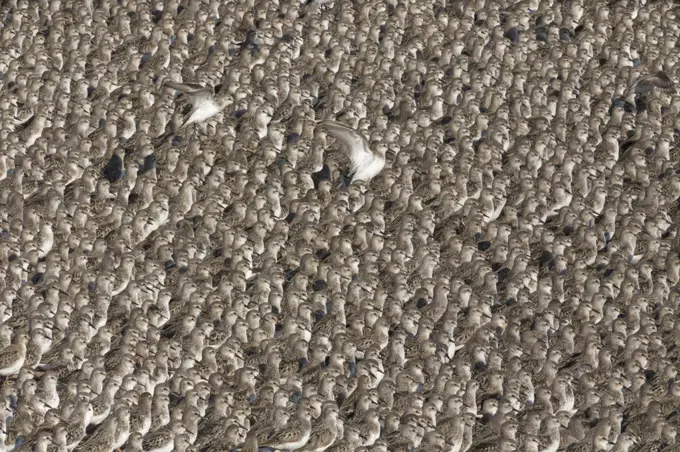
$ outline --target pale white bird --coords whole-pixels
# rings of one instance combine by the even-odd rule
[[[178,130],[182,129],[191,124],[204,121],[216,115],[228,105],[229,105],[232,99],[228,96],[222,96],[215,99],[212,87],[206,87],[196,84],[185,84],[168,81],[164,85],[170,88],[181,92],[188,96],[192,105],[192,109],[186,121],[180,126]]]
[[[364,137],[354,130],[338,122],[332,121],[324,121],[320,125],[331,135],[343,145],[350,160],[352,165],[349,175],[352,176],[352,182],[359,180],[367,182],[380,173],[384,167],[386,162],[385,154],[387,149],[387,145],[383,143],[378,143],[374,146],[374,150],[370,149],[368,141]]]

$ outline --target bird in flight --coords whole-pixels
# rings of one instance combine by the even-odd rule
[[[368,182],[382,171],[386,162],[385,154],[388,147],[383,143],[376,143],[373,150],[370,149],[367,139],[354,130],[336,121],[324,121],[320,125],[344,147],[347,155],[351,163],[351,170],[349,174],[352,176],[351,182],[359,180]]]
[[[193,123],[198,123],[206,120],[216,115],[230,103],[231,99],[226,95],[215,99],[213,87],[206,87],[196,84],[185,84],[168,81],[164,85],[170,88],[181,92],[188,96],[192,106],[191,110],[188,117],[178,130],[182,129]]]
[[[658,71],[653,74],[638,77],[632,85],[631,84],[630,90],[638,94],[646,94],[657,88],[669,93],[674,93],[676,92],[673,80],[663,71]]]
[[[613,100],[613,105],[621,106],[627,111],[637,114],[643,112],[646,108],[647,100],[646,102],[647,95],[656,89],[672,94],[676,93],[675,85],[673,81],[665,72],[661,70],[651,74],[635,77],[631,69],[628,80],[628,87],[623,96]]]

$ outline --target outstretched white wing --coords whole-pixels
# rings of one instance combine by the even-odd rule
[[[190,124],[203,121],[217,114],[222,109],[213,101],[213,89],[209,87],[204,87],[197,84],[185,84],[168,81],[164,85],[170,88],[181,92],[188,96],[192,105],[192,109],[187,120],[179,127],[182,129]]]
[[[212,88],[206,87],[196,84],[185,84],[168,81],[164,85],[170,88],[181,92],[188,96],[194,108],[200,108],[200,106],[206,102],[212,102],[213,92]]]
[[[374,171],[374,168],[380,159],[371,152],[367,140],[356,131],[340,123],[333,121],[325,121],[320,124],[326,130],[337,140],[343,145],[352,164],[352,169],[350,174],[354,175],[353,180],[368,180],[364,178]]]

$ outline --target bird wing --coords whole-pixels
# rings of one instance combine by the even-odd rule
[[[674,83],[670,77],[663,71],[659,71],[654,74],[648,77],[647,80],[648,81],[658,88],[673,93],[675,92],[675,88]]]
[[[181,92],[187,95],[190,99],[192,104],[195,106],[204,102],[211,100],[213,96],[213,92],[212,88],[206,87],[196,84],[185,84],[168,81],[169,82],[165,82],[165,86]]]
[[[296,426],[291,426],[289,425],[271,435],[266,441],[261,442],[260,446],[269,444],[272,445],[278,445],[290,443],[298,441],[303,435],[300,429]]]
[[[368,141],[356,131],[340,123],[333,121],[325,121],[320,124],[327,131],[346,148],[346,152],[352,164],[352,169],[351,173],[355,173],[360,168],[373,162],[375,158],[369,147]]]
[[[658,71],[658,72],[637,78],[637,79],[631,87],[631,90],[642,94],[650,92],[655,88],[658,88],[666,92],[675,93],[675,88],[674,83],[670,77],[663,71]]]
[[[37,115],[33,114],[31,116],[25,117],[22,116],[17,118],[17,123],[16,121],[14,132],[17,133],[21,132],[27,129],[34,121]]]

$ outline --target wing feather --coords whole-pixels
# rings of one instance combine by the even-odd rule
[[[660,71],[646,76],[640,77],[633,84],[632,88],[635,92],[644,94],[649,92],[656,88],[660,89],[663,91],[671,93],[675,93],[675,86],[673,81],[664,71]]]
[[[212,88],[206,87],[196,84],[185,84],[169,81],[165,82],[165,86],[174,89],[183,93],[187,95],[191,100],[192,104],[199,104],[211,99],[212,99],[213,93]]]
[[[34,114],[27,118],[19,118],[15,126],[14,132],[17,133],[22,131],[26,129],[34,122],[36,115]]]
[[[672,80],[666,73],[662,71],[658,71],[653,75],[648,80],[657,87],[663,90],[671,92],[675,92],[675,88],[674,84]]]
[[[326,130],[338,141],[344,146],[347,154],[352,164],[352,173],[356,172],[358,168],[371,163],[375,158],[369,147],[367,140],[356,131],[340,123],[333,121],[325,121],[320,124]]]

